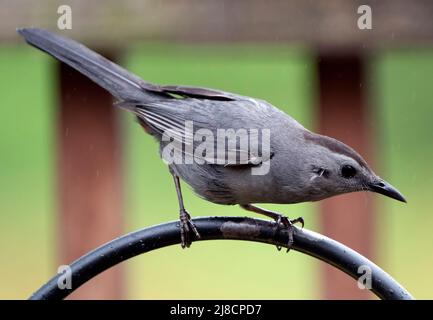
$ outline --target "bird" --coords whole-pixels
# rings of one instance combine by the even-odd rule
[[[257,203],[289,204],[316,201],[342,194],[360,191],[368,191],[378,193],[402,202],[407,201],[398,190],[375,173],[359,153],[339,140],[310,131],[286,113],[264,100],[214,89],[182,85],[159,85],[148,82],[107,59],[80,43],[47,30],[32,27],[16,29],[27,43],[45,52],[88,77],[116,98],[114,105],[131,112],[145,131],[157,140],[162,161],[166,162],[175,187],[179,206],[179,226],[182,249],[189,247],[194,239],[200,239],[200,234],[184,204],[180,180],[186,182],[198,196],[213,203],[224,205],[237,205],[246,210],[264,215],[276,221],[277,229],[284,228],[288,233],[288,250],[293,244],[294,224],[299,223],[304,226],[303,218],[290,219],[285,215],[259,207]]]

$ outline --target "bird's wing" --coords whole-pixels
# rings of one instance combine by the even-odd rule
[[[156,93],[161,93],[181,96],[182,97],[186,97],[193,98],[214,100],[225,101],[233,101],[238,100],[243,98],[242,96],[231,93],[218,90],[200,87],[187,86],[175,85],[155,85],[149,86],[147,85],[145,89],[152,91]]]
[[[266,117],[266,109],[257,100],[249,98],[241,100],[214,100],[206,99],[187,98],[183,99],[163,100],[142,105],[136,105],[133,111],[151,130],[162,142],[163,147],[169,143],[173,142],[170,146],[175,148],[183,157],[187,156],[193,157],[196,161],[225,166],[258,165],[268,160],[273,156],[273,152],[270,148],[270,132],[265,131],[271,129],[263,127],[263,117]],[[127,107],[130,111],[132,107]],[[162,155],[164,159],[164,150]]]

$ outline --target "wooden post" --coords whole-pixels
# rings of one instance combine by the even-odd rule
[[[59,64],[60,96],[58,135],[58,166],[59,217],[59,260],[61,264],[68,264],[90,250],[122,234],[122,182],[120,170],[121,149],[119,138],[119,125],[116,115],[116,110],[112,105],[112,97],[104,90],[85,77],[64,64]],[[81,299],[120,299],[123,295],[121,267],[116,267],[104,273],[85,285],[70,297]]]
[[[371,145],[367,127],[367,110],[365,98],[364,66],[362,57],[358,55],[345,55],[339,56],[323,55],[319,57],[318,66],[320,93],[319,126],[321,133],[339,139],[354,148],[370,163]],[[369,258],[373,258],[374,252],[374,215],[371,195],[359,192],[327,199],[321,203],[321,220],[324,234],[351,247]],[[360,290],[355,282],[350,278],[332,267],[323,264],[322,268],[323,290],[323,299],[365,299],[371,297],[366,290]]]

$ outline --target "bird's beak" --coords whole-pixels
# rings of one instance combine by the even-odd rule
[[[404,196],[395,188],[392,185],[381,179],[378,179],[370,184],[370,190],[372,191],[386,196],[402,202],[407,202]]]

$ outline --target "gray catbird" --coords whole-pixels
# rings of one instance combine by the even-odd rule
[[[363,158],[351,148],[338,140],[309,131],[289,116],[265,101],[222,91],[196,87],[184,86],[156,85],[146,82],[79,43],[44,30],[35,28],[17,29],[28,43],[44,51],[82,73],[107,90],[120,101],[116,104],[135,114],[142,127],[160,142],[161,155],[168,163],[176,188],[180,209],[180,224],[182,247],[188,247],[191,242],[191,233],[200,236],[183,204],[179,177],[189,184],[198,195],[214,203],[229,205],[239,204],[244,209],[265,215],[277,221],[277,226],[287,227],[289,234],[289,249],[293,241],[293,222],[304,223],[302,218],[291,220],[281,214],[256,207],[252,203],[295,203],[319,200],[340,194],[358,191],[373,191],[406,203],[401,193],[374,173]],[[235,131],[235,142],[230,148],[229,135],[219,135],[219,129]],[[236,135],[240,130],[250,136],[247,144],[240,143],[241,137]],[[166,148],[175,142],[182,142],[171,148]],[[194,135],[200,132],[199,139]],[[252,149],[253,140],[257,142]],[[206,149],[202,144],[206,142]],[[218,150],[220,144],[224,146]],[[200,152],[195,152],[200,147]]]

